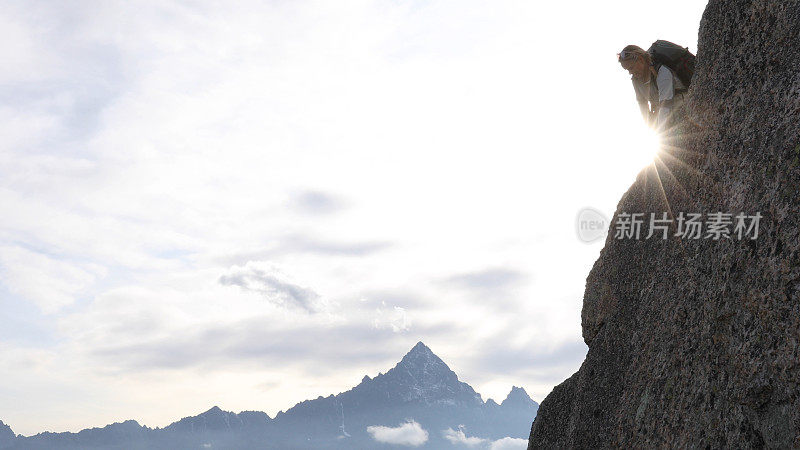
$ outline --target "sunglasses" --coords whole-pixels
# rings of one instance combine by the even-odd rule
[[[629,51],[624,51],[624,50],[617,54],[618,60],[618,61],[623,62],[621,61],[635,60],[637,56],[637,54]]]

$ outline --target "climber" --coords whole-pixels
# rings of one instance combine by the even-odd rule
[[[617,55],[619,63],[630,73],[637,100],[643,117],[646,123],[658,131],[665,131],[671,116],[682,104],[694,70],[694,56],[686,49],[666,41],[658,40],[646,51],[635,45],[628,45]]]

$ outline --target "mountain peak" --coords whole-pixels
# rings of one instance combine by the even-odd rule
[[[425,353],[431,353],[432,355],[432,352],[429,347],[428,347],[421,341],[419,341],[410,351],[409,353],[416,353],[420,352]]]
[[[423,343],[419,342],[406,354],[393,370],[396,373],[400,371],[410,374],[415,378],[419,380],[423,378],[430,379],[452,379],[455,381],[457,377],[442,359],[436,355]]]
[[[418,342],[394,367],[384,374],[380,373],[375,377],[364,376],[360,384],[348,391],[336,396],[336,401],[346,404],[351,403],[362,405],[371,402],[381,407],[412,402],[419,402],[423,404],[474,405],[484,404],[479,395],[467,384],[459,381],[457,375],[436,355],[422,342]],[[296,415],[297,406],[288,411]]]
[[[399,364],[428,363],[440,363],[446,367],[446,365],[438,356],[434,354],[430,348],[420,341],[404,356]]]
[[[512,388],[506,398],[501,404],[502,407],[527,408],[534,408],[538,407],[538,404],[532,400],[525,390],[521,387],[512,386]]]
[[[506,399],[515,397],[530,398],[524,388],[515,386],[512,386],[512,387]]]

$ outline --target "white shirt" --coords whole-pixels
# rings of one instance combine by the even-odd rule
[[[641,82],[634,78],[632,80],[636,94],[637,102],[639,102],[641,111],[645,119],[649,124],[651,120],[650,114],[655,114],[655,128],[659,129],[666,124],[667,119],[673,108],[671,102],[674,98],[676,90],[686,90],[683,84],[666,65],[661,65],[655,79],[655,84],[652,83],[652,77],[646,82]],[[650,102],[649,108],[646,102]]]

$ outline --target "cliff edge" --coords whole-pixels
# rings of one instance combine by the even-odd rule
[[[698,44],[697,67],[687,105],[688,117],[674,128],[655,164],[641,172],[619,203],[604,248],[587,279],[582,315],[583,338],[590,349],[580,369],[545,398],[532,427],[529,448],[680,447],[800,447],[800,158],[800,1],[710,0],[701,21]],[[710,238],[691,238],[676,236],[679,214],[701,214],[706,222],[715,213],[753,216],[760,214],[758,236]],[[615,226],[623,213],[643,213],[642,238],[615,239]],[[650,212],[660,219],[665,211],[672,220],[666,240],[660,234],[645,240]]]

